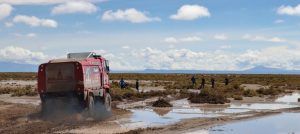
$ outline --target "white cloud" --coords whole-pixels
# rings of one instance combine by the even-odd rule
[[[229,38],[224,34],[216,34],[215,36],[214,34],[214,39],[221,40],[227,40]]]
[[[29,33],[25,34],[15,33],[14,35],[17,37],[25,37],[32,38],[37,36],[37,34],[35,33]]]
[[[4,23],[6,28],[7,26],[8,28],[13,26],[14,24],[10,22],[6,22]]]
[[[228,49],[233,47],[230,45],[223,45],[219,48],[224,49]]]
[[[281,15],[287,15],[296,16],[300,16],[300,4],[294,7],[290,6],[281,6],[277,9],[277,13]]]
[[[210,51],[197,51],[186,49],[175,49],[173,48],[165,50],[161,49],[148,48],[131,50],[131,52],[121,53],[114,53],[114,54],[104,51],[102,51],[99,53],[108,59],[111,60],[111,68],[114,70],[123,70],[146,69],[185,69],[208,70],[241,70],[251,68],[257,66],[263,66],[279,68],[292,69],[300,69],[300,57],[299,48],[290,48],[282,46],[277,47],[271,47],[259,50],[247,50],[239,53],[220,50]],[[134,60],[127,60],[129,59],[136,59]]]
[[[182,6],[178,9],[178,10],[176,14],[170,16],[171,19],[178,20],[194,20],[198,18],[205,17],[210,17],[210,13],[208,9],[206,7],[198,5],[184,5]]]
[[[14,17],[13,22],[16,23],[23,23],[30,26],[35,27],[44,26],[42,27],[56,28],[58,24],[57,23],[56,21],[49,19],[41,19],[34,16],[32,16],[18,15]]]
[[[122,46],[123,49],[129,49],[131,47],[127,46]]]
[[[254,36],[247,34],[245,34],[242,38],[247,40],[256,41],[261,41],[272,42],[277,43],[286,42],[286,40],[278,37],[271,37],[267,38],[269,37],[259,36]]]
[[[0,20],[5,18],[9,16],[11,13],[13,9],[13,7],[11,5],[7,4],[0,4]]]
[[[48,60],[49,58],[50,57],[41,52],[36,52],[20,47],[13,46],[9,46],[0,49],[0,61],[4,61],[17,63],[34,64],[39,64]]]
[[[284,23],[286,21],[279,19],[277,20],[275,20],[274,23],[277,24]]]
[[[122,10],[118,10],[114,12],[111,10],[105,11],[101,19],[104,21],[128,21],[132,23],[143,23],[147,22],[160,21],[160,18],[156,17],[151,17],[147,16],[144,12],[139,11],[134,8],[128,8],[130,9]]]
[[[172,37],[166,37],[164,40],[164,42],[169,43],[181,43],[194,42],[198,42],[203,40],[199,37],[197,36],[189,36],[187,37],[178,38]]]
[[[72,1],[79,1],[92,2],[94,3],[106,1],[108,0],[0,0],[0,3],[6,3],[14,5],[44,5],[55,4],[59,4]]]
[[[89,2],[81,1],[69,1],[71,2],[67,2],[63,4],[57,5],[57,6],[53,8],[51,13],[54,14],[60,14],[77,13],[92,13],[97,11],[97,7],[93,4]]]
[[[169,43],[178,43],[178,40],[174,37],[168,37],[164,39],[164,42]]]
[[[186,37],[179,39],[181,42],[195,42],[203,40],[199,37],[195,36],[190,36],[192,37]]]

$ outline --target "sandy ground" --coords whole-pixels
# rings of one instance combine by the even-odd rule
[[[37,85],[37,81],[35,80],[30,80],[26,81],[22,80],[1,80],[0,82],[0,86],[13,86],[11,87],[18,86],[25,86],[29,85],[31,86],[35,86]]]

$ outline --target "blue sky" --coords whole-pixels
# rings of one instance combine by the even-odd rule
[[[61,58],[68,52],[95,51],[107,57],[111,62],[113,70],[130,70],[151,68],[156,69],[194,69],[217,70],[241,70],[257,66],[263,66],[290,69],[300,69],[300,42],[299,38],[300,32],[300,0],[255,0],[250,1],[244,0],[157,0],[145,1],[133,0],[36,0],[0,0],[0,61],[8,61],[18,63],[39,64],[53,58]],[[17,52],[18,57],[12,55]]]

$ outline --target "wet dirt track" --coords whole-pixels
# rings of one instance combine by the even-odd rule
[[[32,105],[28,104],[17,104],[4,102],[0,101],[0,133],[28,133],[32,134],[49,133],[69,133],[67,130],[73,129],[84,126],[90,126],[96,124],[102,124],[102,126],[109,126],[114,124],[109,121],[118,118],[117,116],[110,117],[110,118],[104,121],[97,121],[92,119],[84,118],[80,115],[73,115],[69,117],[66,117],[62,120],[44,120],[40,115],[40,110],[39,106]],[[126,111],[114,110],[115,115],[119,116],[127,113]]]

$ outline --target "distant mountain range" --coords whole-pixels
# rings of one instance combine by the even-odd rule
[[[274,68],[270,68],[262,66],[258,66],[251,69],[240,71],[226,71],[218,70],[214,71],[202,70],[164,70],[148,69],[137,71],[112,71],[112,73],[149,73],[168,74],[176,73],[183,74],[220,74],[300,74],[300,70],[289,70]]]
[[[202,74],[200,73],[207,74],[300,74],[300,70],[289,70],[274,68],[270,68],[262,66],[258,66],[251,69],[240,71],[217,71],[197,70],[162,70],[150,69],[131,71],[112,71],[112,73],[154,73],[165,74],[163,73],[169,74],[173,73],[190,74]],[[22,64],[6,62],[0,62],[0,72],[37,72],[38,66],[39,65],[26,64]]]
[[[38,68],[38,65],[26,64],[22,64],[7,62],[0,62],[0,72],[37,72]]]

